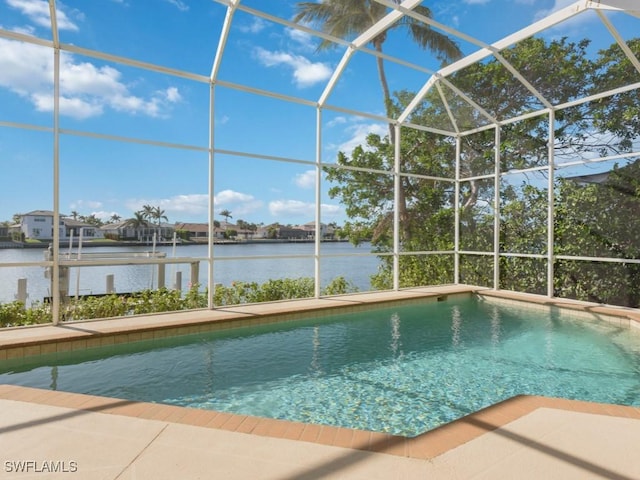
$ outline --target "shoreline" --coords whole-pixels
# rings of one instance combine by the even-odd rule
[[[231,240],[215,239],[213,245],[266,244],[307,243],[314,243],[315,239],[253,239]],[[101,247],[138,247],[142,246],[149,247],[153,246],[153,242],[125,241],[107,241],[93,240],[82,242],[82,248]],[[10,242],[0,242],[0,249],[44,249],[48,248],[52,243],[48,242],[31,243],[27,242]],[[182,246],[207,245],[208,241],[181,241],[175,243],[175,247]],[[348,242],[348,239],[327,239],[320,242],[323,243],[337,243]],[[156,247],[161,246],[174,246],[173,241],[155,242]],[[59,246],[61,248],[69,248],[69,241],[62,241]],[[77,242],[72,246],[77,249]]]

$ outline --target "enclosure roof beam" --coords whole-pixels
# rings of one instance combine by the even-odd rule
[[[445,107],[448,116],[457,134],[461,133],[457,124],[456,119],[452,112],[448,101],[445,96],[440,83],[436,83],[436,87],[439,95]]]
[[[526,27],[496,42],[449,65],[440,70],[439,73],[445,77],[481,61],[487,57],[512,45],[550,28],[558,24],[587,10],[586,4],[591,4],[586,0],[582,0],[555,12],[545,18]]]
[[[432,19],[389,1],[390,0],[375,0],[376,2],[397,10],[403,12],[404,14],[431,26],[442,30],[449,34],[468,41],[480,47],[484,50],[490,51],[501,64],[533,95],[547,108],[553,107],[550,102],[500,54],[498,49],[479,40],[433,20]],[[425,95],[421,95],[416,102],[412,102],[413,106],[412,110],[406,109],[401,117],[406,118]],[[443,74],[443,68],[439,73]],[[425,90],[424,94],[428,93]]]
[[[623,51],[626,56],[640,74],[640,62],[631,50],[627,44],[621,36],[617,30],[609,20],[602,12],[601,10],[597,10],[597,14],[603,23],[614,38],[619,46]]]
[[[213,83],[216,80],[218,75],[222,59],[232,24],[233,17],[240,1],[241,0],[231,0],[228,5],[226,15],[223,23],[222,30],[212,67],[210,78]]]

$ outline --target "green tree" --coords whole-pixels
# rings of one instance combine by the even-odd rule
[[[297,4],[297,11],[293,21],[317,24],[322,31],[335,37],[350,39],[364,32],[382,19],[390,11],[387,7],[374,1],[352,0],[325,0],[321,2],[301,2]],[[383,46],[387,39],[390,31],[399,28],[406,30],[413,41],[423,48],[435,54],[438,59],[444,62],[460,58],[462,54],[457,44],[452,39],[410,16],[403,16],[400,20],[373,38],[370,43],[378,53],[383,54]],[[383,104],[388,118],[393,118],[395,111],[386,75],[383,56],[376,56],[376,64],[383,97]],[[408,201],[403,187],[399,192],[398,210],[403,226],[407,217]],[[431,19],[432,13],[428,7],[420,5],[413,11]],[[395,131],[393,125],[389,123],[389,144],[395,144]],[[335,46],[331,41],[323,40],[319,45],[318,50],[323,50]]]
[[[450,137],[404,127],[399,138],[403,173],[400,180],[401,197],[407,205],[406,215],[401,217],[401,245],[405,253],[453,249],[454,194],[453,183],[424,177],[454,178],[455,143]],[[339,153],[337,164],[361,169],[326,168],[327,176],[333,185],[328,194],[344,203],[349,220],[343,230],[354,243],[370,238],[377,251],[388,252],[392,246],[394,187],[392,174],[366,172],[362,169],[392,172],[394,159],[393,143],[389,137],[369,134],[365,145],[355,148],[351,154]],[[615,75],[619,65],[608,51],[594,61],[587,54],[588,41],[568,42],[565,38],[548,41],[533,37],[501,53],[525,78],[535,80],[535,88],[540,95],[554,103],[565,103],[593,92],[594,80],[608,71]],[[615,95],[613,103],[605,106],[595,102],[557,112],[554,145],[556,158],[561,160],[582,151],[592,150],[594,134],[616,131],[621,135],[600,135],[604,146],[615,151],[629,151],[630,143],[640,135],[635,125],[625,121],[639,104],[636,97],[624,98]],[[461,91],[468,92],[486,112],[498,120],[510,118],[540,107],[540,99],[495,59],[467,67],[448,79]],[[522,253],[545,253],[546,243],[546,190],[502,184],[502,201],[501,250]],[[461,250],[493,251],[493,213],[494,179],[462,181],[460,189]],[[548,165],[548,119],[542,116],[501,126],[501,171]],[[414,111],[409,121],[422,125],[451,125],[451,115],[460,129],[474,128],[482,124],[477,111],[461,98],[447,94],[448,106],[439,101],[439,93],[434,89]],[[400,286],[452,282],[453,263],[450,256],[402,255]],[[474,177],[494,173],[494,130],[484,130],[461,138],[461,177]],[[536,292],[543,288],[546,271],[539,260],[505,260],[504,265],[519,264],[520,272],[512,278],[503,278],[504,285]],[[492,257],[469,257],[461,262],[467,283],[491,284]],[[387,289],[391,284],[391,257],[382,257],[383,266],[372,284]],[[392,107],[402,111],[414,95],[408,92],[398,92]],[[632,65],[623,65],[628,80],[634,78]],[[601,112],[616,112],[614,118]],[[629,42],[637,50],[637,42]]]
[[[143,205],[143,206],[141,211],[143,216],[146,220],[150,221],[154,219],[155,211],[155,207],[152,206],[148,204]]]
[[[153,207],[152,211],[151,216],[156,222],[158,226],[160,226],[162,221],[163,220],[168,222],[168,218],[165,214],[165,210],[161,209],[160,205],[155,207]]]
[[[617,141],[612,145],[610,142],[601,148],[600,152],[603,156],[608,154],[629,151],[640,135],[640,90],[637,89],[619,93],[611,97],[595,101],[591,108],[595,125],[600,132],[610,132]],[[599,56],[595,63],[595,73],[591,94],[638,82],[638,71],[629,59],[617,45],[613,45],[607,49],[599,52]],[[637,58],[640,54],[640,38],[629,40],[628,45]]]
[[[130,218],[125,221],[125,226],[133,229],[136,233],[139,239],[140,237],[140,230],[148,227],[149,225],[145,215],[143,211],[134,211],[134,216]]]
[[[327,0],[320,2],[301,2],[297,4],[297,12],[294,18],[294,22],[303,22],[313,24],[318,24],[322,31],[335,37],[350,39],[362,33],[382,19],[390,11],[387,7],[374,1],[350,0]],[[398,28],[407,30],[412,40],[423,48],[435,53],[437,57],[444,62],[461,57],[461,52],[457,44],[445,35],[433,29],[428,25],[408,16],[404,16],[399,21],[372,39],[371,43],[374,49],[381,54],[389,31]],[[382,56],[377,56],[376,61],[380,83],[382,88],[384,104],[388,114],[391,112],[391,95],[386,77]],[[426,6],[417,6],[414,11],[428,18],[432,18],[432,11]],[[318,47],[320,51],[331,47],[335,45],[327,40],[323,40]]]
[[[604,182],[586,183],[569,179],[560,179],[556,221],[556,254],[593,257],[608,257],[618,259],[640,259],[640,223],[636,220],[640,209],[640,159],[623,167],[615,167]],[[640,308],[640,265],[636,263],[612,262],[589,262],[573,260],[556,261],[555,287],[557,295],[599,302]]]
[[[90,225],[99,227],[103,225],[104,225],[104,223],[101,219],[97,218],[95,214],[92,214],[88,216],[81,216],[80,219],[81,221]]]
[[[228,223],[229,218],[233,218],[230,211],[226,209],[220,212],[220,216],[224,217],[225,219],[225,223],[229,224]]]

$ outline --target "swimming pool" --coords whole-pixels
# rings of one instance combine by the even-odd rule
[[[608,323],[566,318],[557,311],[524,310],[474,299],[450,301],[387,307],[356,313],[325,316],[317,319],[231,329],[207,334],[191,335],[5,362],[0,369],[0,383],[5,383],[186,406],[413,436],[520,393],[640,406],[640,334]]]

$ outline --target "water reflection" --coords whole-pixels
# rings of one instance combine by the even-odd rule
[[[402,346],[400,328],[400,318],[398,314],[394,312],[391,316],[390,320],[391,328],[391,340],[390,347],[394,358],[398,360],[402,358],[403,353],[401,349]]]
[[[51,383],[49,387],[52,390],[57,390],[58,372],[58,366],[53,366],[51,369]]]
[[[490,312],[491,336],[491,342],[493,346],[497,346],[500,342],[501,330],[501,322],[500,313],[496,305]]]
[[[321,364],[320,359],[320,349],[321,345],[319,331],[319,327],[315,326],[313,329],[312,344],[312,359],[310,369],[313,374],[318,376],[322,374]]]
[[[452,309],[452,322],[451,326],[452,334],[452,344],[455,348],[460,345],[460,337],[462,325],[462,321],[460,309],[457,305],[454,305]]]

